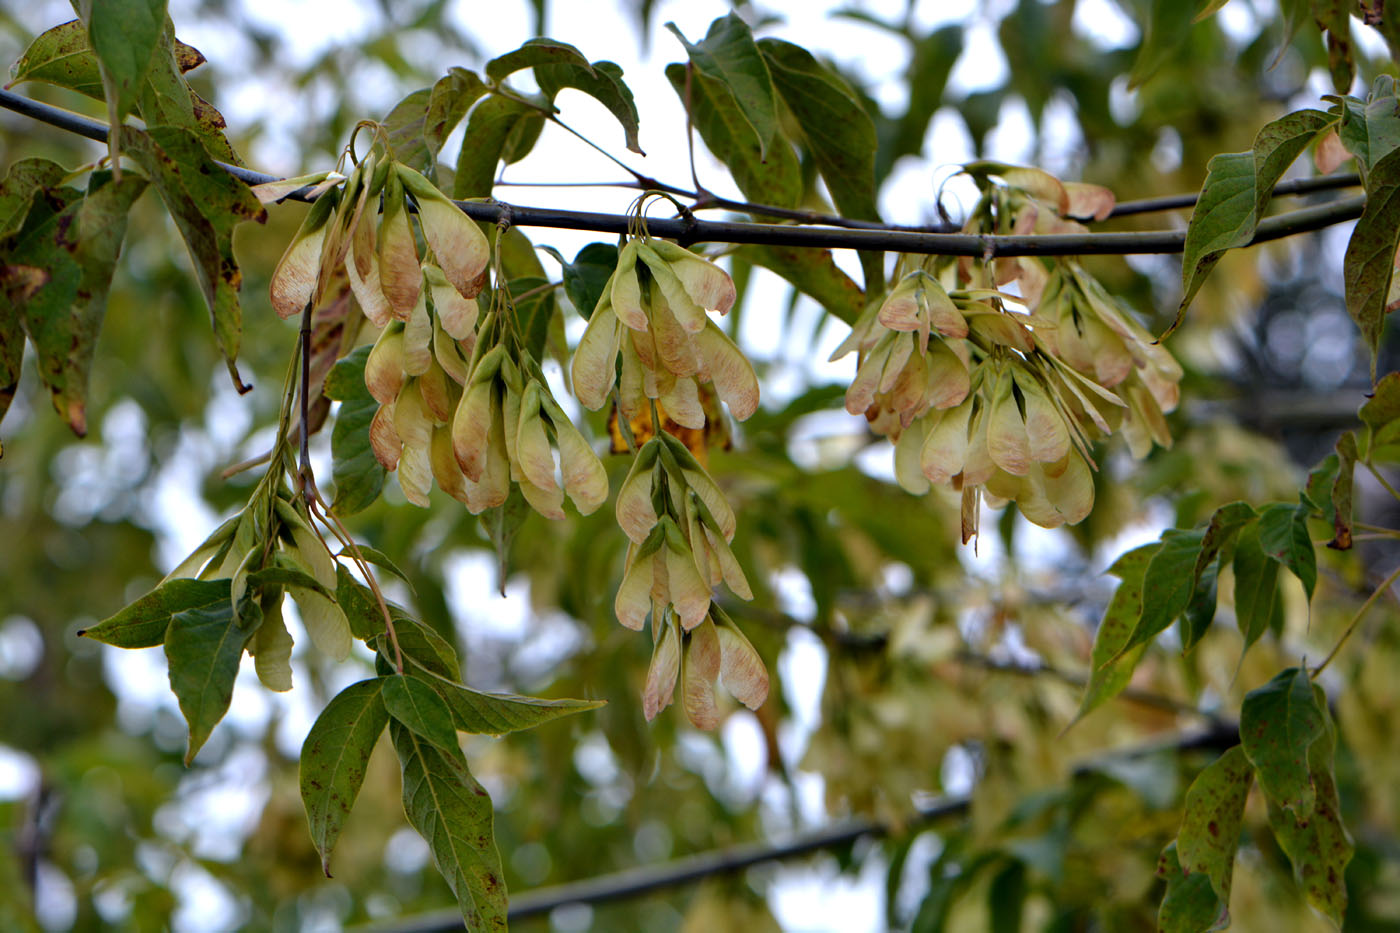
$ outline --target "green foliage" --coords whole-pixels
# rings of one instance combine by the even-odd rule
[[[321,711],[302,746],[300,761],[300,792],[310,826],[311,837],[320,855],[324,872],[330,877],[330,855],[363,784],[371,752],[388,723],[388,714],[383,697],[384,678],[376,678],[355,683],[341,691]]]
[[[507,891],[543,887],[771,834],[819,774],[828,812],[898,826],[887,884],[891,928],[940,929],[1216,929],[1236,924],[1304,930],[1303,900],[1336,924],[1380,929],[1400,920],[1381,893],[1393,873],[1395,611],[1384,600],[1393,532],[1376,504],[1400,458],[1400,374],[1374,375],[1358,431],[1322,438],[1280,427],[1290,452],[1328,453],[1301,490],[1279,447],[1227,420],[1278,417],[1273,390],[1220,370],[1223,342],[1249,332],[1263,357],[1288,341],[1240,312],[1257,303],[1326,310],[1317,249],[1299,239],[1245,253],[1307,148],[1328,171],[1353,156],[1366,200],[1343,262],[1344,303],[1377,366],[1393,367],[1384,326],[1396,299],[1395,81],[1279,116],[1277,102],[1306,97],[1308,69],[1325,68],[1339,91],[1393,66],[1352,45],[1349,5],[1291,0],[1243,41],[1210,19],[1225,3],[1121,2],[1142,26],[1137,49],[1107,47],[1076,20],[1074,4],[1024,1],[994,23],[1009,69],[1003,85],[968,92],[947,81],[970,33],[844,11],[842,29],[875,30],[910,53],[896,95],[861,63],[787,42],[781,25],[724,14],[664,72],[690,123],[750,205],[673,185],[683,166],[654,171],[671,202],[645,190],[626,217],[567,221],[620,236],[564,256],[474,203],[468,218],[446,198],[495,199],[502,167],[567,144],[575,89],[603,106],[639,155],[641,116],[620,66],[543,35],[508,51],[472,40],[434,3],[304,68],[282,61],[279,40],[252,35],[249,72],[344,93],[303,127],[307,175],[253,191],[219,165],[239,162],[222,116],[184,78],[204,57],[177,40],[163,2],[110,2],[32,39],[12,73],[113,123],[106,165],[65,142],[0,134],[0,416],[13,411],[0,481],[0,540],[13,541],[0,582],[0,702],[14,712],[4,745],[36,761],[59,803],[0,801],[0,817],[73,882],[77,929],[169,927],[180,873],[195,865],[240,896],[249,929],[358,923],[454,901],[469,929],[504,929]],[[875,224],[897,160],[921,173],[947,160],[933,120],[961,120],[976,151],[1022,103],[1050,160],[1040,124],[1053,105],[1074,116],[1085,184],[992,157],[976,160],[919,206],[985,238],[980,256],[863,253],[860,284],[836,251],[775,242],[691,246],[704,211]],[[1132,227],[1111,205],[1200,185],[1176,295],[1173,266],[1016,255],[998,235],[1083,237]],[[170,818],[212,773],[257,752],[268,804],[226,859]],[[712,888],[593,909],[600,929],[776,927],[752,889]],[[245,651],[265,688],[329,697],[302,744],[297,781],[282,736],[250,706],[222,728]],[[187,739],[120,693],[115,650],[159,647]],[[153,504],[197,461],[200,514],[231,515],[163,580],[151,561],[198,521]],[[211,342],[191,335],[201,298],[236,387],[239,361],[266,388],[290,349],[286,384],[238,404],[210,394]],[[916,899],[903,887],[921,800],[955,792],[937,816],[938,850]],[[1306,391],[1322,399],[1368,387],[1328,378],[1319,313],[1298,340]],[[434,859],[426,872],[383,864],[398,799]],[[0,926],[32,926],[27,864],[0,863]],[[832,322],[857,360],[849,387],[805,364]],[[490,584],[530,606],[523,624],[474,627]],[[776,355],[751,362],[736,341],[767,311],[783,340]],[[400,99],[382,121],[360,125],[363,60],[380,65],[375,101]],[[762,748],[766,767],[750,788],[720,767],[737,747]],[[787,289],[775,310],[754,302],[753,268],[772,271]],[[262,206],[305,186],[317,201],[308,214]],[[1165,323],[1174,304],[1183,333],[1167,347],[1137,319]],[[307,311],[307,334],[271,325],[262,298],[288,319]],[[679,243],[645,229],[680,207]],[[687,735],[669,703],[725,740]],[[267,142],[254,127],[235,127],[240,150]],[[30,674],[23,649],[30,627],[43,639]],[[1127,108],[1108,91],[1121,76],[1136,90]],[[496,576],[481,580],[475,558],[490,550]],[[387,728],[400,767],[374,749]],[[329,419],[329,504],[320,472]],[[805,708],[820,669],[821,714]],[[560,313],[560,288],[588,328]],[[61,418],[35,412],[46,390]],[[1106,563],[1116,588],[1090,579]],[[842,849],[843,870],[869,856]]]

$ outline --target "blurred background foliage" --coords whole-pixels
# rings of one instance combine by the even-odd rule
[[[814,929],[853,909],[848,928],[1114,930],[1150,929],[1161,893],[1155,858],[1177,829],[1184,790],[1214,751],[1172,749],[1179,734],[1234,716],[1243,694],[1300,657],[1318,658],[1396,556],[1374,545],[1326,557],[1311,614],[1299,588],[1289,589],[1282,629],[1239,664],[1240,638],[1219,625],[1185,658],[1165,636],[1138,669],[1131,692],[1070,729],[1096,623],[1114,586],[1102,573],[1114,556],[1171,524],[1191,525],[1225,502],[1288,500],[1363,399],[1367,364],[1339,296],[1343,233],[1331,231],[1229,255],[1170,344],[1189,369],[1172,447],[1137,465],[1115,447],[1104,453],[1096,511],[1077,529],[1045,533],[1008,514],[984,521],[978,555],[956,546],[957,504],[938,495],[911,499],[891,482],[887,449],[841,411],[841,385],[809,362],[846,329],[752,274],[746,318],[763,317],[779,348],[756,351],[769,401],[710,462],[742,518],[736,545],[757,597],[731,609],[775,674],[769,703],[755,714],[733,709],[717,734],[697,734],[671,712],[646,725],[637,699],[650,650],[611,615],[624,548],[609,510],[557,524],[532,516],[513,542],[502,602],[487,533],[454,501],[418,511],[392,489],[351,527],[406,568],[413,587],[394,593],[458,645],[475,688],[607,699],[608,707],[502,740],[472,738],[468,758],[497,805],[496,835],[513,893],[862,816],[889,822],[893,834],[792,865],[519,923],[519,929]],[[275,697],[240,679],[231,713],[190,770],[180,765],[184,736],[158,651],[124,652],[76,639],[75,631],[138,595],[248,494],[249,474],[221,480],[220,469],[266,449],[292,330],[267,313],[267,278],[301,218],[293,205],[238,233],[245,301],[244,371],[257,390],[241,399],[229,388],[183,248],[153,196],[135,209],[92,374],[89,438],[77,441],[51,412],[28,369],[5,426],[0,492],[0,928],[324,930],[406,916],[453,902],[403,817],[393,753],[380,748],[327,880],[308,837],[295,782],[300,738],[328,696],[370,670],[360,655],[338,668],[298,652],[294,693]],[[876,120],[885,219],[930,223],[961,208],[947,164],[985,154],[1108,185],[1123,200],[1197,190],[1212,154],[1247,149],[1262,123],[1330,92],[1325,47],[1309,27],[1284,47],[1274,3],[1237,0],[1161,55],[1138,54],[1150,0],[861,3],[846,8],[773,1],[737,4],[762,33],[801,41],[843,70]],[[651,50],[654,71],[626,73],[633,87],[664,82],[659,65],[681,55],[658,30],[679,4],[618,0],[608,32],[581,36],[555,26],[563,4],[342,3],[270,4],[256,0],[174,0],[176,30],[210,59],[191,79],[229,117],[229,138],[252,167],[288,175],[330,166],[354,125],[459,64],[472,68],[544,31],[602,58]],[[1395,930],[1399,924],[1400,642],[1393,603],[1385,602],[1326,679],[1342,729],[1338,768],[1346,821],[1356,838],[1348,930]],[[1257,801],[1249,809],[1232,902],[1236,930],[1300,931],[1326,928],[1304,905]],[[1176,257],[1094,258],[1091,269],[1160,332],[1178,304]],[[75,166],[98,156],[94,145],[8,114],[0,118],[0,165],[38,154]],[[14,61],[36,33],[71,16],[66,2],[0,8],[0,59]],[[1357,22],[1358,88],[1389,63],[1383,44]],[[915,819],[916,804],[971,792],[968,812],[926,826]],[[1186,214],[1156,213],[1114,220],[1105,229],[1182,228]],[[35,84],[24,93],[101,118],[100,104]],[[1357,517],[1385,525],[1385,504],[1367,487]],[[642,138],[681,137],[680,126],[650,121],[643,102]],[[824,14],[826,45],[795,36]],[[809,170],[806,203],[820,207],[826,194]],[[1155,740],[1162,752],[1104,757]]]

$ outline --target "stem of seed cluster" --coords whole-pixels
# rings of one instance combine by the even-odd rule
[[[1358,627],[1363,618],[1372,605],[1400,579],[1400,567],[1397,567],[1371,594],[1358,610],[1337,642],[1329,653],[1319,665],[1313,669],[1311,676],[1314,680],[1333,660]]]
[[[339,519],[324,502],[312,480],[311,487],[312,495],[307,498],[308,508],[323,524],[330,528],[350,555],[352,560],[360,571],[372,593],[380,610],[395,656],[395,667],[398,674],[404,674],[403,656],[392,617],[374,574],[360,551],[358,545]]]

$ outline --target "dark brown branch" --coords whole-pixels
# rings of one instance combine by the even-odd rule
[[[544,915],[559,907],[572,904],[595,904],[619,901],[696,882],[711,877],[735,874],[755,865],[802,856],[851,844],[865,837],[882,837],[891,833],[891,827],[871,820],[855,820],[803,834],[783,843],[753,843],[694,855],[657,866],[644,866],[585,880],[525,892],[512,898],[508,916],[511,922]],[[1107,761],[1138,758],[1166,751],[1224,750],[1238,742],[1238,725],[1233,722],[1220,722],[1208,729],[1176,734],[1161,740],[1109,753],[1076,766],[1074,775],[1086,774]],[[437,933],[462,929],[462,917],[458,910],[443,910],[365,927],[378,933]],[[966,815],[971,803],[970,796],[951,796],[918,808],[906,827],[912,830],[943,819]]]
[[[853,229],[679,219],[649,220],[650,233],[684,243],[710,242],[903,252],[917,254],[983,257],[1179,253],[1184,247],[1185,231],[1166,231],[1015,236],[1001,236],[919,232],[887,227],[876,229]],[[496,201],[458,202],[469,216],[492,224],[506,220],[516,226],[570,229],[622,235],[628,233],[628,215],[559,210],[511,205]],[[1252,244],[1323,228],[1360,217],[1364,196],[1277,215],[1261,222]],[[96,140],[106,140],[106,125],[0,90],[0,106]],[[246,184],[259,184],[280,179],[241,167],[223,166]]]

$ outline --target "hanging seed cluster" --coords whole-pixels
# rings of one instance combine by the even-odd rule
[[[1014,502],[1028,519],[1047,528],[1081,521],[1094,505],[1094,443],[1120,432],[1136,457],[1171,441],[1164,416],[1176,406],[1181,369],[1121,305],[1075,262],[1018,258],[982,262],[901,256],[892,289],[871,302],[833,358],[857,353],[857,370],[844,404],[894,443],[896,479],[913,494],[946,485],[961,493],[964,541],[976,534],[980,504]],[[414,504],[426,506],[434,484],[476,513],[505,504],[514,486],[540,515],[561,520],[566,497],[583,515],[597,510],[609,497],[608,476],[593,446],[569,418],[519,335],[514,309],[499,270],[484,314],[477,301],[488,284],[491,251],[484,233],[425,177],[402,164],[370,155],[339,185],[326,187],[273,276],[273,306],[286,318],[317,304],[341,269],[367,320],[380,330],[365,366],[365,383],[379,406],[370,427],[371,448]],[[731,547],[738,521],[722,490],[686,443],[661,430],[635,441],[627,424],[666,425],[697,437],[728,437],[716,399],[739,421],[757,411],[760,383],[752,365],[716,322],[736,301],[735,285],[725,271],[703,256],[647,234],[639,199],[632,229],[568,365],[573,394],[587,410],[614,407],[615,446],[634,458],[615,500],[616,519],[629,544],[614,607],[621,624],[640,631],[650,621],[654,648],[643,694],[644,713],[651,719],[680,695],[689,719],[707,729],[718,723],[715,682],[751,708],[764,702],[769,678],[756,651],[714,599],[721,585],[743,600],[753,594]],[[971,232],[1065,232],[1112,207],[1112,195],[1096,186],[1066,184],[1038,171],[981,162],[967,168],[985,191],[968,227]],[[291,539],[307,550],[290,520]]]

